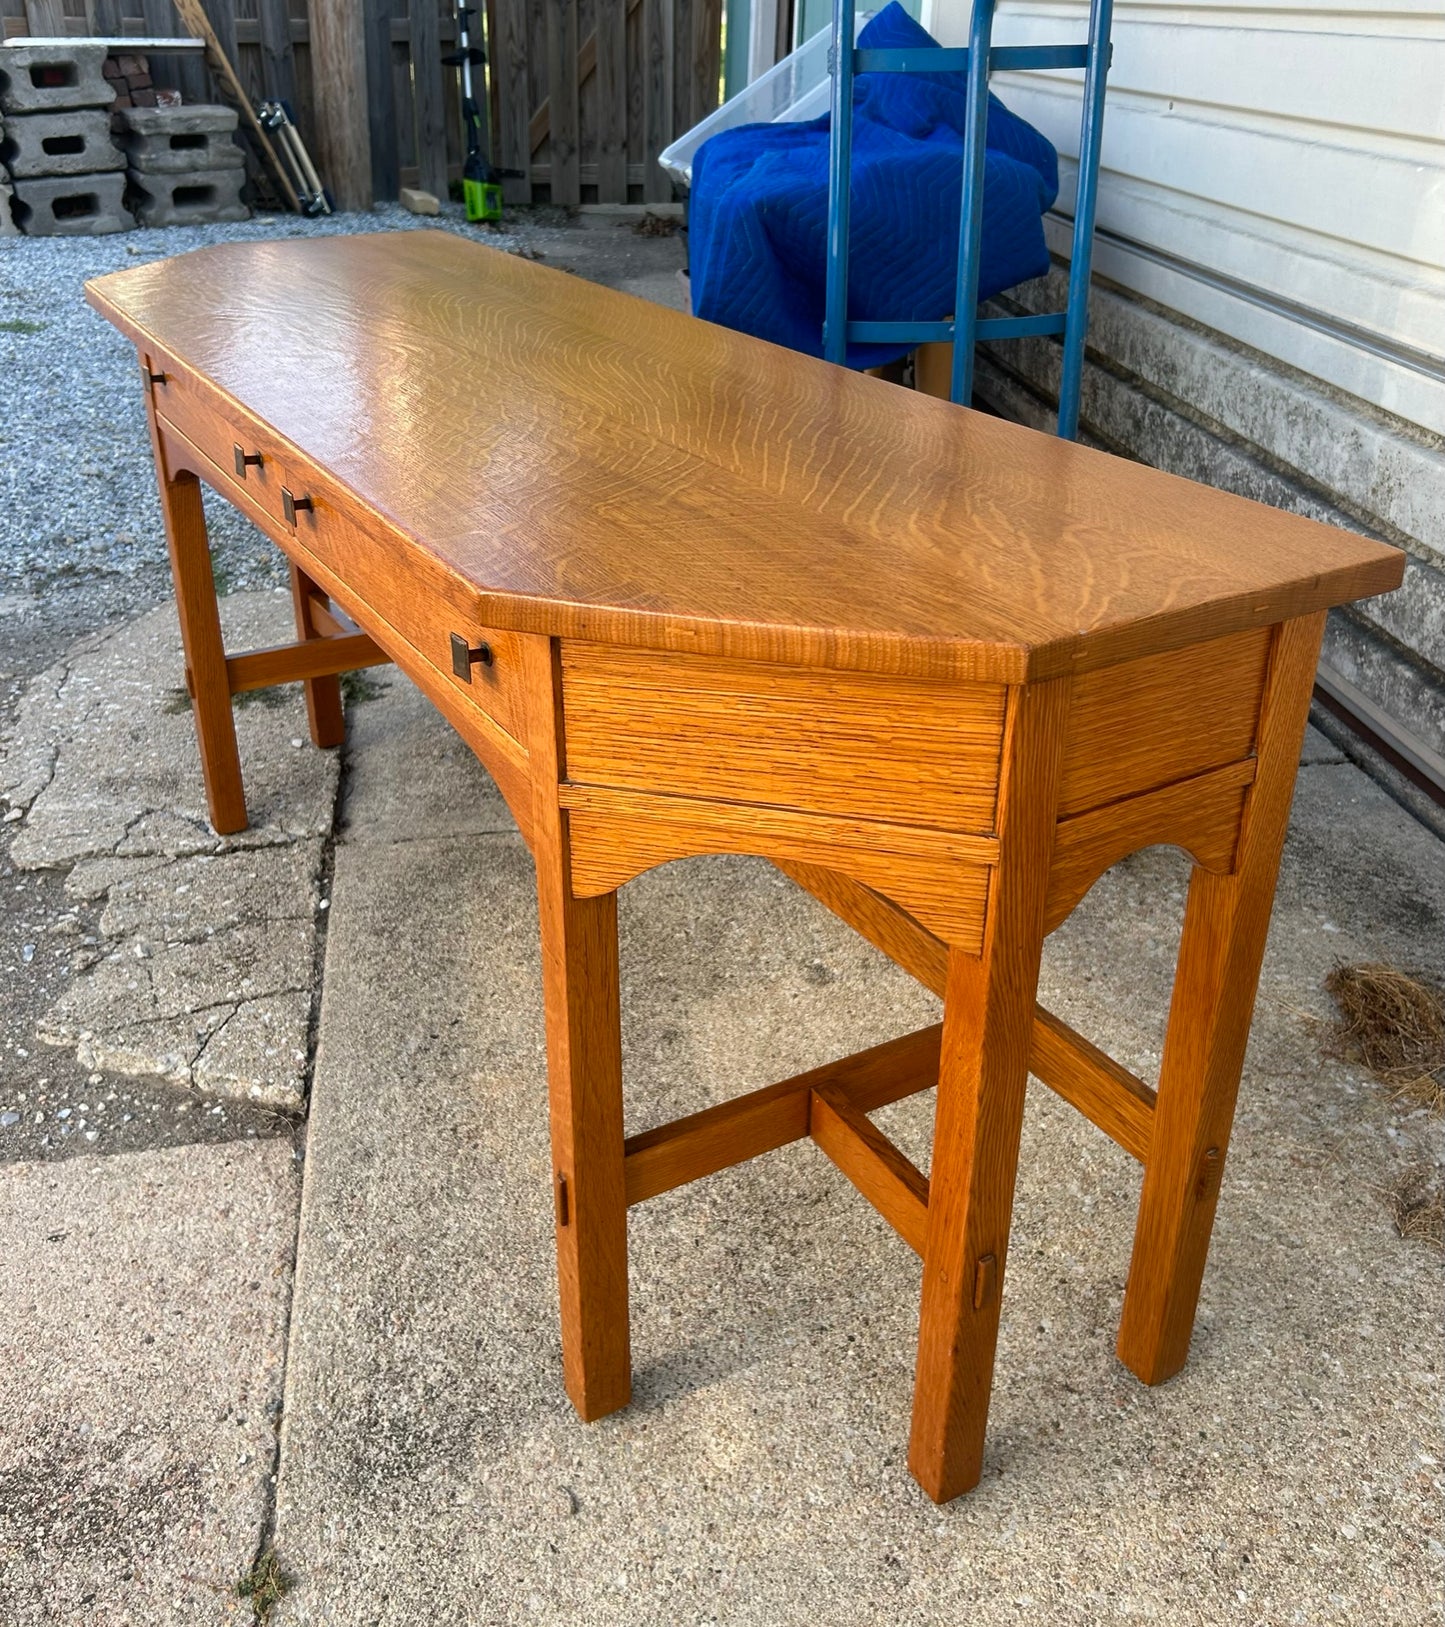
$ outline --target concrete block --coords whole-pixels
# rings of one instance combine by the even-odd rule
[[[195,104],[163,109],[128,110],[116,123],[123,129],[141,137],[177,134],[226,134],[236,131],[239,118],[235,110],[216,104]]]
[[[135,221],[123,202],[125,177],[122,171],[82,176],[33,178],[19,181],[15,186],[15,222],[28,235],[104,235],[133,228]]]
[[[105,110],[91,109],[11,116],[0,135],[0,158],[17,180],[39,176],[63,176],[92,174],[123,168],[127,159],[111,139],[109,114]]]
[[[240,200],[239,191],[244,179],[244,169],[230,167],[178,174],[130,171],[136,218],[140,224],[149,227],[243,221],[250,218],[250,209]]]
[[[0,46],[0,110],[6,113],[29,113],[91,107],[108,107],[115,92],[103,72],[107,53],[105,45],[57,40],[31,46]]]
[[[118,107],[112,121],[131,168],[144,173],[176,174],[244,167],[244,155],[233,139],[237,124],[237,112],[220,106],[142,107]]]
[[[13,188],[6,182],[0,179],[0,237],[19,235],[19,229],[13,220]]]

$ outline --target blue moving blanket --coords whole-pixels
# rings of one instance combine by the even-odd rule
[[[807,123],[749,125],[721,132],[704,143],[695,155],[689,214],[689,246],[693,311],[706,319],[818,357],[822,355],[830,120],[827,116]],[[953,314],[960,212],[966,95],[964,75],[862,74],[856,78],[848,316],[856,320],[942,320]],[[1043,135],[989,96],[979,300],[1046,272],[1050,263],[1041,220],[1057,194],[1057,154]],[[861,30],[859,47],[887,48],[937,43],[894,1]],[[852,345],[849,365],[868,368],[895,359],[912,347]]]

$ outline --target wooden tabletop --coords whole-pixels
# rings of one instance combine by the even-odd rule
[[[102,277],[86,287],[91,303],[137,342],[161,347],[234,398],[480,592],[484,617],[497,626],[648,646],[908,673],[1017,681],[1107,664],[1389,590],[1402,579],[1402,553],[1380,543],[861,376],[443,232],[421,231],[218,245]]]

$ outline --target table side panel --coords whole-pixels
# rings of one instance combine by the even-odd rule
[[[899,905],[938,938],[975,954],[981,949],[996,847],[989,838],[975,838],[976,847],[953,852],[936,831],[725,803],[602,790],[565,784],[560,791],[568,819],[573,891],[579,896],[601,896],[649,869],[677,859],[704,854],[740,853],[810,865],[858,881]]]
[[[996,799],[1006,691],[1004,685],[948,683],[626,649],[569,641],[562,646],[567,776],[570,781],[962,832],[991,832]]]
[[[1254,751],[1257,724],[1274,630],[1265,626],[1085,673],[1075,679],[1062,774],[1059,817],[1063,819],[1247,759]]]

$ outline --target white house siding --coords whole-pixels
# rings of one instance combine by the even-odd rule
[[[1389,713],[1423,750],[1445,756],[1445,9],[1435,0],[1257,5],[1116,2],[1098,209],[1090,367],[1083,404],[1086,435],[1149,461],[1392,538],[1411,552],[1407,588],[1332,624],[1326,659]],[[1048,228],[1057,258],[1068,259],[1082,73],[997,73],[994,90],[1047,134],[1061,152],[1061,198]],[[1043,422],[1056,354],[1045,341],[997,346],[980,369],[980,393],[1018,416]],[[1088,0],[1002,0],[994,31],[997,44],[1081,40],[1087,32]],[[966,44],[970,0],[931,0],[924,19],[943,43]],[[1033,284],[1012,303],[1041,309],[1058,291]]]

